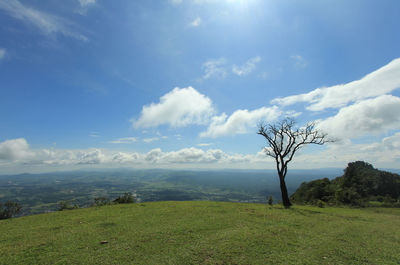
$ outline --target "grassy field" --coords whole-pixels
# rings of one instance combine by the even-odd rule
[[[97,207],[36,215],[0,221],[0,264],[400,264],[400,209],[371,208],[361,209],[337,208],[318,208],[306,206],[296,206],[287,211],[279,206],[270,207],[260,204],[209,202],[153,202],[146,203]]]

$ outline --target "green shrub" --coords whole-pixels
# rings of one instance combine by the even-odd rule
[[[128,192],[126,193],[123,194],[125,195],[120,196],[112,202],[114,202],[119,204],[128,203],[134,203],[136,200],[134,196],[133,197],[132,193]]]
[[[359,193],[353,188],[340,188],[342,189],[338,189],[335,194],[335,198],[338,203],[351,205],[354,206],[361,206],[362,204],[362,199]]]
[[[320,200],[318,200],[316,204],[318,206],[316,207],[323,208],[327,205],[326,204],[324,201]]]
[[[112,204],[110,200],[111,199],[109,199],[105,197],[96,197],[98,198],[94,198],[94,205],[97,206],[101,206],[108,205]]]
[[[268,199],[268,201],[267,201],[270,206],[274,205],[273,204],[273,200],[272,196],[269,196]]]
[[[68,210],[78,209],[80,207],[76,204],[73,204],[72,206],[71,202],[67,201],[62,201],[60,202],[59,203],[59,207],[58,209],[59,211]]]
[[[0,220],[3,219],[7,219],[12,217],[16,215],[20,212],[22,208],[20,204],[16,202],[10,201],[8,201],[4,203],[4,204],[0,202]]]
[[[385,207],[393,207],[398,208],[400,205],[400,203],[396,201],[397,200],[391,197],[389,196],[391,195],[386,195],[383,200],[382,206]]]

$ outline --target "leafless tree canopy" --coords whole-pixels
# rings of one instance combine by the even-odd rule
[[[277,164],[277,169],[284,169],[283,176],[285,176],[287,172],[287,165],[293,158],[295,153],[303,146],[309,144],[313,144],[322,145],[333,140],[327,139],[327,134],[320,131],[315,128],[315,122],[308,123],[305,127],[294,129],[295,121],[289,117],[277,123],[266,125],[260,124],[259,127],[258,134],[264,136],[269,144],[265,149],[265,154],[274,158]]]

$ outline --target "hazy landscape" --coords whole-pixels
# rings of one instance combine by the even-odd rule
[[[113,199],[126,192],[132,192],[136,194],[138,200],[142,202],[171,200],[178,201],[205,200],[213,201],[265,203],[268,196],[273,196],[276,203],[281,200],[280,196],[279,181],[274,170],[221,170],[217,171],[203,170],[188,170],[184,171],[155,169],[156,170],[106,170],[94,172],[86,171],[60,172],[42,174],[0,175],[0,200],[5,201],[10,200],[19,202],[22,206],[22,215],[26,215],[58,210],[60,201],[68,201],[81,207],[87,207],[93,205],[95,197],[106,197]],[[332,178],[343,174],[343,169],[320,169],[318,170],[293,170],[288,177],[288,189],[292,194],[302,182],[322,178]]]

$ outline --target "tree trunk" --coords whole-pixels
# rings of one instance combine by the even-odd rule
[[[282,198],[282,201],[285,208],[290,208],[291,204],[292,205],[289,198],[287,189],[286,184],[284,178],[285,177],[279,176],[280,180],[280,186]]]

